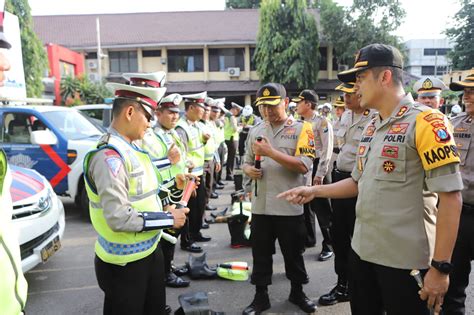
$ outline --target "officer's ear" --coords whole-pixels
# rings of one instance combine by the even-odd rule
[[[289,102],[289,98],[287,97],[286,96],[283,100],[285,105],[284,106],[286,111],[288,108]]]
[[[137,111],[137,110],[136,106],[132,103],[129,103],[125,109],[124,114],[125,112],[125,118],[127,121],[131,121],[134,114],[135,115]]]
[[[443,97],[440,97],[439,105],[442,106],[444,104],[445,100]]]

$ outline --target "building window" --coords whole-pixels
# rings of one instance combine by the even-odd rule
[[[427,56],[437,56],[435,55],[442,56],[447,55],[447,53],[451,50],[448,48],[425,48],[424,51],[424,55]]]
[[[142,56],[145,57],[161,57],[161,50],[143,50],[142,52]]]
[[[209,71],[218,71],[223,72],[230,68],[237,67],[244,71],[245,65],[244,60],[245,52],[244,48],[222,48],[218,49],[209,49]]]
[[[447,66],[437,66],[436,70],[436,74],[437,76],[441,76],[447,73],[448,73],[448,71]]]
[[[203,49],[184,49],[182,50],[168,50],[168,72],[202,72],[204,67],[203,66]]]
[[[87,52],[85,55],[85,59],[97,59],[97,52]]]
[[[421,75],[434,75],[435,73],[435,67],[433,66],[422,66],[421,73]]]
[[[254,59],[254,56],[256,48],[254,47],[250,47],[249,51],[250,57],[250,69],[251,71],[255,71],[257,70],[256,65],[256,63]]]
[[[322,71],[327,71],[327,47],[319,47],[320,58],[319,61],[319,70]]]
[[[110,72],[114,73],[133,72],[139,71],[138,70],[137,51],[109,51],[108,56],[109,54],[110,68]]]

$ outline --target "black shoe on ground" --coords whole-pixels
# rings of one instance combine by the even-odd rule
[[[203,249],[201,247],[194,243],[190,243],[192,244],[185,245],[181,245],[181,249],[185,251],[187,251],[193,253],[199,253],[203,252]]]
[[[254,299],[251,304],[244,309],[242,313],[244,315],[257,315],[270,308],[271,306],[269,299],[269,297],[267,293],[256,293]]]
[[[166,274],[165,282],[166,286],[176,288],[180,288],[187,287],[190,285],[190,281],[186,280],[183,279],[172,272],[167,275]]]
[[[207,222],[203,222],[201,228],[204,229],[209,229],[210,226],[209,225]]]
[[[221,180],[216,183],[216,184],[223,187],[225,186],[225,183]]]
[[[317,307],[315,303],[311,300],[302,292],[298,294],[290,294],[289,299],[290,302],[298,306],[303,312],[308,313],[312,313],[316,311]]]
[[[215,193],[217,192],[212,192],[210,196],[211,199],[218,199],[219,198],[219,194]]]
[[[225,180],[228,181],[233,181],[234,177],[233,179],[233,176],[229,175],[227,176],[226,176]]]
[[[172,313],[172,309],[170,305],[166,305],[165,308],[165,314],[169,315],[170,314]]]
[[[214,211],[218,209],[216,208],[218,207],[207,205],[205,209],[206,210],[210,211]]]
[[[196,242],[207,242],[211,241],[212,238],[207,236],[202,236],[204,235],[200,234],[198,236],[191,238]]]
[[[320,305],[327,306],[336,304],[340,302],[345,302],[349,301],[349,297],[348,290],[347,286],[346,286],[339,284],[337,286],[333,288],[330,292],[321,296],[318,301]]]
[[[318,261],[326,261],[332,257],[334,256],[334,252],[330,250],[327,250],[323,249],[319,255],[318,257]]]
[[[186,265],[178,266],[176,266],[172,264],[171,267],[171,271],[176,275],[179,277],[183,276],[184,275],[188,274],[189,271]]]
[[[214,187],[216,190],[220,190],[224,189],[225,186],[223,185],[215,184],[215,187]]]

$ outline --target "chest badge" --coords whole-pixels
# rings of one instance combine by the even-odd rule
[[[384,161],[383,164],[383,169],[386,173],[390,173],[394,171],[395,170],[395,166],[394,162],[390,161]]]

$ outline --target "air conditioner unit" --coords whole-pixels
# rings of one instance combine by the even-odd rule
[[[240,68],[236,67],[237,68],[229,68],[227,69],[229,77],[239,77],[240,75]]]
[[[89,69],[97,69],[98,65],[96,60],[91,60],[87,61],[88,70]]]
[[[93,81],[97,81],[95,82],[99,81],[99,77],[98,73],[88,73],[88,76],[89,80]]]
[[[349,67],[350,66],[341,64],[339,65],[338,66],[338,72],[340,72],[345,71],[349,69]]]

